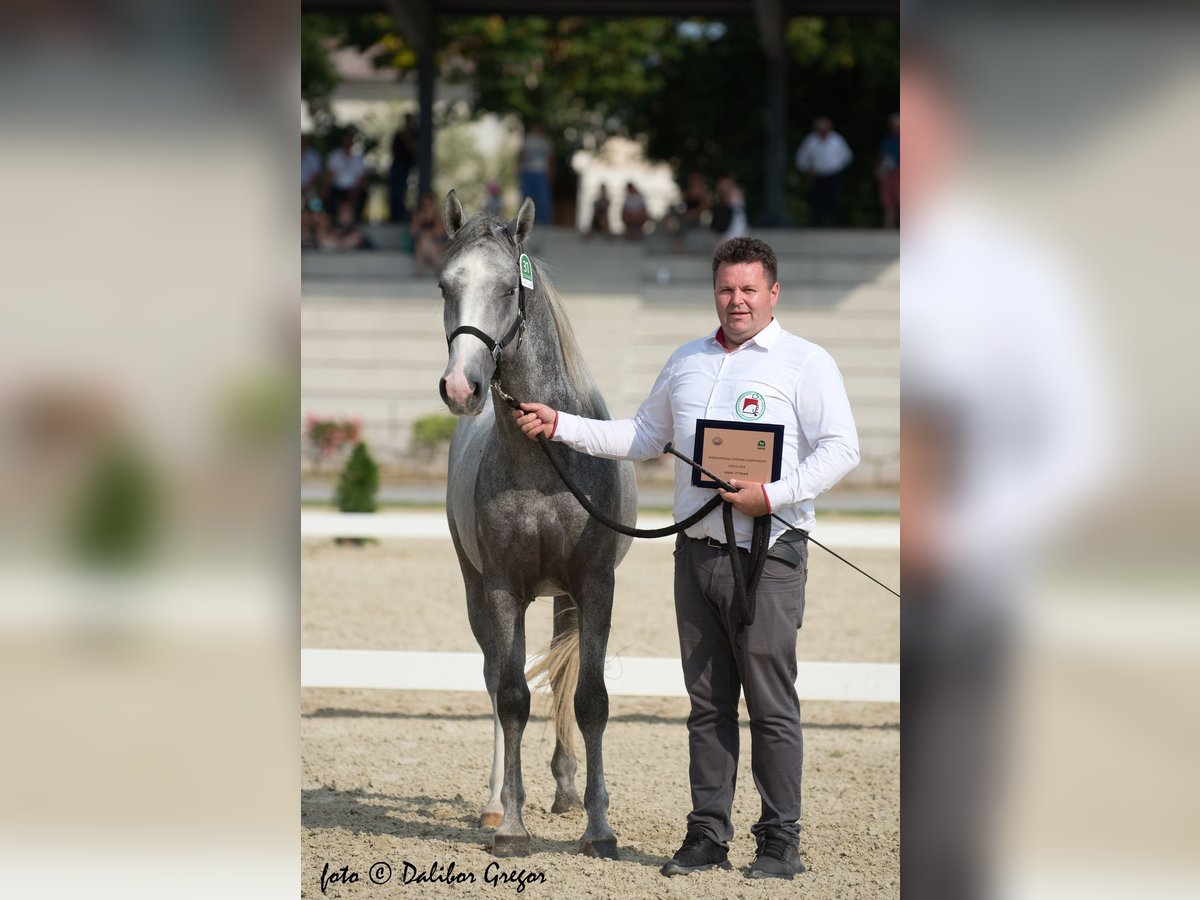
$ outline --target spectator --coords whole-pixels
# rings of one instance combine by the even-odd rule
[[[621,215],[625,230],[625,236],[627,240],[639,240],[643,237],[645,225],[649,219],[649,216],[644,197],[632,181],[627,183],[625,196],[622,208]]]
[[[323,161],[320,153],[311,143],[310,135],[301,133],[301,181],[302,199],[306,202],[320,195],[321,191],[320,177],[323,169]]]
[[[601,183],[599,190],[599,194],[593,203],[592,213],[589,230],[585,235],[586,238],[598,233],[604,235],[607,239],[611,239],[612,235],[609,217],[610,213],[611,202],[606,185]]]
[[[814,121],[814,130],[803,141],[796,152],[795,165],[805,177],[811,179],[810,201],[812,206],[812,224],[820,225],[826,222],[835,226],[841,224],[841,213],[840,200],[842,174],[854,158],[851,150],[841,135],[834,131],[831,120],[823,115]]]
[[[741,188],[731,176],[727,175],[718,180],[716,187],[717,202],[714,207],[710,227],[717,235],[717,245],[732,238],[748,236],[749,230],[744,194]]]
[[[405,114],[403,127],[393,135],[391,148],[392,158],[388,179],[389,203],[389,221],[393,223],[401,223],[409,220],[409,212],[406,204],[408,180],[417,156],[418,139],[414,114]]]
[[[530,125],[520,151],[519,164],[519,173],[520,185],[523,195],[532,199],[535,205],[535,222],[548,224],[551,220],[552,203],[551,196],[551,186],[554,175],[554,160],[553,145],[545,135],[544,128],[540,121],[535,120]]]
[[[682,215],[682,223],[685,230],[694,229],[700,226],[703,218],[710,208],[710,198],[707,186],[702,175],[698,172],[693,171],[689,176],[688,184],[683,193],[684,209]]]
[[[898,112],[889,116],[889,133],[881,140],[879,160],[876,171],[879,188],[880,203],[883,210],[883,225],[887,230],[897,227],[900,198],[900,117]]]
[[[414,273],[418,278],[425,274],[426,266],[432,267],[435,274],[440,274],[442,248],[446,241],[446,234],[443,221],[432,192],[426,191],[420,194],[417,208],[412,217],[412,232],[414,251]]]
[[[314,197],[303,203],[301,216],[302,238],[301,250],[314,250],[321,248],[321,240],[328,228],[328,219],[322,200],[318,197]]]
[[[345,199],[338,208],[336,220],[331,226],[327,214],[321,213],[318,218],[318,235],[319,245],[324,249],[347,250],[363,250],[372,249],[373,245],[367,237],[355,215],[352,203]]]
[[[681,254],[685,248],[685,236],[687,231],[695,230],[701,227],[709,213],[711,204],[709,192],[703,177],[699,172],[693,171],[689,176],[688,182],[682,194],[682,203],[675,208],[678,212],[671,220],[668,230],[672,235],[672,251]]]
[[[366,201],[366,167],[362,155],[354,147],[354,131],[348,128],[341,136],[339,147],[330,154],[326,164],[330,181],[326,205],[329,210],[340,210],[344,201],[349,201],[356,222],[361,220]]]

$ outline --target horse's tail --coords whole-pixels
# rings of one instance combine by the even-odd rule
[[[561,744],[574,756],[574,740],[575,724],[574,699],[579,673],[579,633],[577,627],[573,622],[570,627],[556,635],[549,646],[534,656],[532,664],[527,672],[527,677],[530,682],[540,679],[549,681],[553,693],[551,704],[556,736]]]

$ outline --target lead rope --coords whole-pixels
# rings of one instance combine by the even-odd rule
[[[770,514],[755,518],[749,561],[749,573],[743,571],[740,554],[736,553],[736,543],[732,513],[733,505],[724,501],[723,518],[727,550],[729,554],[739,617],[738,634],[753,623],[756,610],[756,590],[766,561],[770,530]],[[723,502],[720,496],[716,495],[695,513],[683,521],[659,529],[637,529],[612,519],[599,510],[586,495],[574,484],[562,463],[552,451],[549,440],[544,432],[537,435],[538,442],[560,479],[585,510],[605,527],[624,535],[637,538],[658,538],[678,534],[701,520]],[[497,377],[492,380],[491,385],[503,401],[512,409],[521,411],[521,402],[504,392]]]

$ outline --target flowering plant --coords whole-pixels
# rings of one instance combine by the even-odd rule
[[[328,459],[344,446],[355,443],[359,438],[361,430],[361,420],[357,418],[345,419],[321,418],[311,413],[306,417],[305,430],[305,438],[311,453],[316,460]]]

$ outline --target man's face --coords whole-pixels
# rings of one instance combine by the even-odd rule
[[[779,283],[769,284],[761,262],[722,263],[717,270],[714,289],[717,314],[728,346],[733,349],[756,335],[771,322],[779,291]]]

